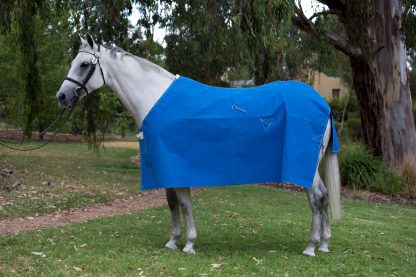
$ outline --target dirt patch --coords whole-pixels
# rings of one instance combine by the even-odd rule
[[[348,188],[344,187],[342,189],[342,193],[343,197],[354,199],[358,199],[363,201],[375,203],[383,203],[403,205],[414,206],[416,207],[416,199],[414,198],[408,198],[401,196],[391,196],[385,195],[378,193],[362,190],[352,190]]]
[[[104,204],[100,204],[84,207],[75,208],[63,211],[59,211],[48,214],[32,216],[19,217],[0,219],[0,235],[15,234],[28,231],[49,228],[83,222],[99,218],[133,213],[137,211],[145,210],[151,208],[167,204],[165,190],[153,190],[140,193],[125,199],[118,199],[110,203]],[[202,190],[201,188],[195,188],[191,190],[193,196],[194,195]]]
[[[401,196],[390,196],[378,193],[362,190],[353,190],[347,187],[341,187],[342,198],[357,199],[364,201],[373,203],[396,204],[412,206],[416,206],[416,199],[412,198],[411,199]],[[304,192],[305,188],[295,185],[288,183],[272,183],[270,184],[266,184],[263,186],[270,186],[275,188],[284,189],[300,192]]]
[[[119,148],[125,148],[134,149],[138,149],[139,145],[140,144],[136,141],[107,141],[103,143],[104,147]]]

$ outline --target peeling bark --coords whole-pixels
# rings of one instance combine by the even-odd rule
[[[374,44],[373,49],[379,49],[374,56],[357,58],[350,58],[351,65],[353,70],[353,81],[359,103],[363,129],[364,141],[369,146],[379,155],[394,165],[400,165],[405,155],[416,161],[416,134],[413,116],[411,96],[406,61],[406,50],[400,33],[401,23],[401,6],[397,0],[379,1],[375,4],[376,15],[369,29],[370,38]]]
[[[397,0],[391,0],[364,2],[356,0],[347,1],[343,4],[337,0],[319,0],[339,15],[340,20],[345,27],[347,38],[341,38],[327,33],[323,34],[334,47],[349,56],[353,74],[353,82],[360,108],[364,141],[377,155],[381,156],[387,161],[396,166],[401,164],[405,156],[416,162],[416,133],[413,116],[411,94],[406,61],[407,55],[401,32],[402,12],[401,2]],[[313,22],[309,21],[299,8],[295,8],[295,15],[292,20],[295,25],[306,32],[317,35],[323,35],[316,30]]]

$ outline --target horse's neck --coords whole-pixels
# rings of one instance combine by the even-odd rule
[[[105,53],[105,59],[101,59],[104,72],[106,76],[106,83],[118,96],[124,105],[133,116],[139,127],[148,113],[155,104],[174,80],[176,76],[149,62],[133,56],[125,55],[122,53],[118,53],[113,57],[108,50]]]

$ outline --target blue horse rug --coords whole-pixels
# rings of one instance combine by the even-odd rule
[[[144,120],[140,130],[143,135],[140,141],[140,148],[142,168],[142,189],[148,189],[245,184],[275,182],[287,182],[310,188],[318,165],[319,153],[327,123],[331,117],[330,108],[324,99],[312,88],[306,84],[294,81],[276,82],[253,88],[219,88],[205,85],[184,77],[179,77],[170,86],[150,111]],[[339,148],[334,124],[332,124],[332,152],[338,152]]]

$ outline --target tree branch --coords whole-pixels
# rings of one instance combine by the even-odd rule
[[[326,40],[338,50],[344,53],[348,56],[353,57],[358,57],[362,55],[362,51],[359,47],[355,47],[348,45],[347,40],[344,38],[332,32],[319,30],[313,22],[306,17],[301,7],[300,8],[295,5],[294,8],[295,13],[292,17],[293,24],[303,31],[313,35],[320,36],[324,36]],[[339,2],[337,1],[324,1],[327,2]]]
[[[329,7],[330,11],[331,10],[343,11],[345,9],[345,5],[339,0],[316,0],[319,2]]]
[[[323,10],[325,11],[318,12],[312,15],[309,19],[309,21],[313,22],[312,21],[313,19],[320,16],[325,15],[331,14],[340,16],[341,14],[341,12],[337,10]]]

